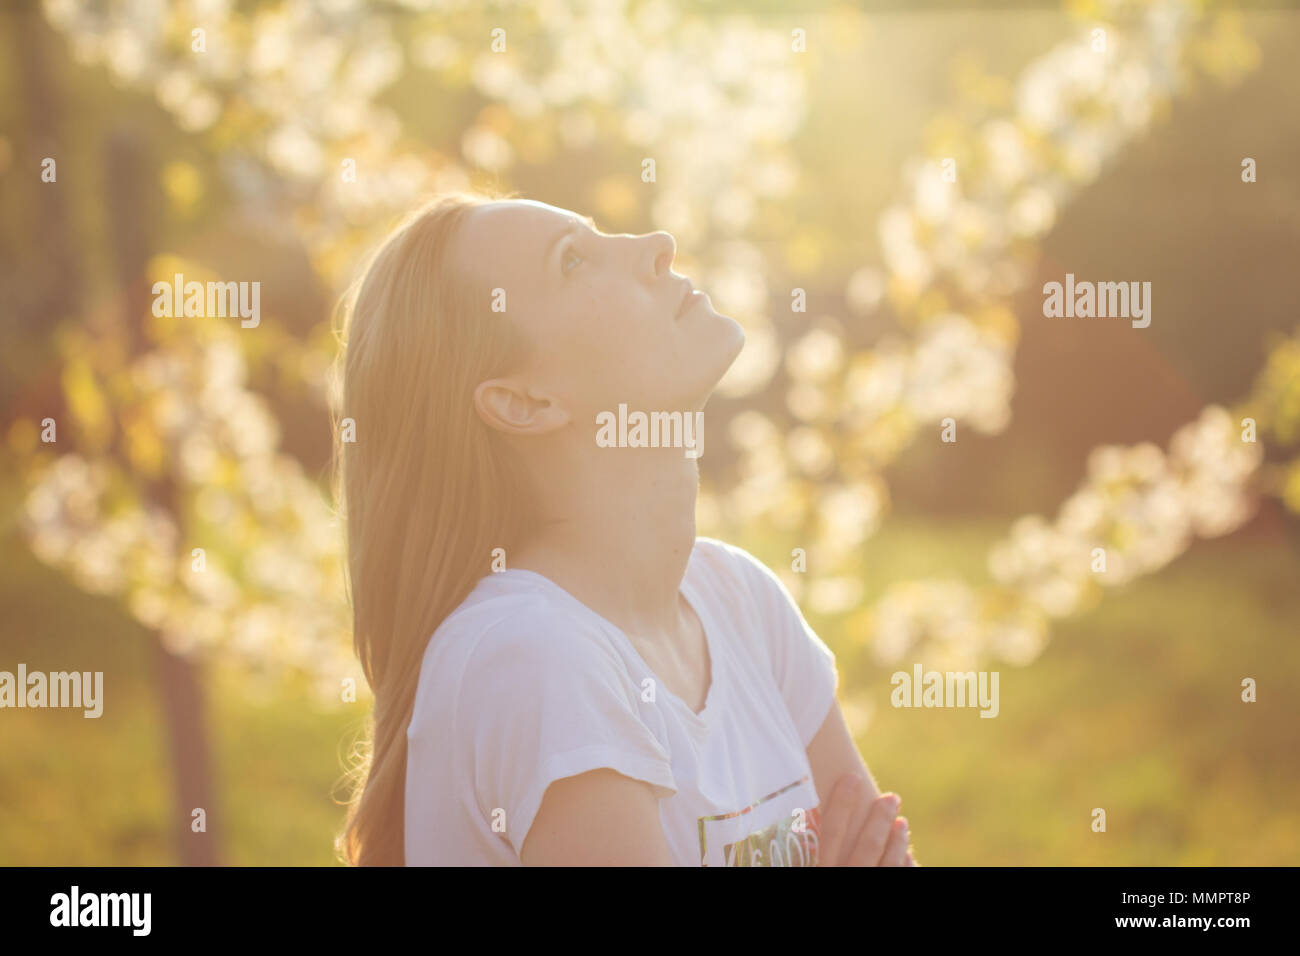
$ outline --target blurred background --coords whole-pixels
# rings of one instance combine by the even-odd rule
[[[1300,855],[1300,346],[1296,286],[1300,248],[1300,15],[1277,4],[1118,0],[1052,4],[773,2],[223,0],[14,0],[0,15],[0,465],[0,669],[103,671],[105,711],[7,709],[0,714],[0,865],[334,864],[344,758],[363,729],[370,700],[353,657],[328,475],[337,299],[364,255],[413,204],[443,188],[501,189],[593,215],[605,231],[672,231],[682,271],[747,328],[747,348],[708,407],[698,530],[746,546],[781,574],[839,660],[843,705],[878,784],[903,795],[918,859],[927,865],[1296,864]],[[890,673],[923,668],[998,670],[1001,713],[890,707]],[[1151,282],[1152,321],[1044,318],[1042,285],[1070,272],[1079,280]],[[185,280],[261,282],[261,320],[154,317],[152,284]]]

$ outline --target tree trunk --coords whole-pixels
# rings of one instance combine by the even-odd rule
[[[168,650],[156,632],[153,640],[163,719],[167,728],[175,797],[172,831],[181,866],[218,866],[216,841],[214,835],[213,777],[199,668],[190,660]],[[196,819],[203,819],[203,830],[195,833]],[[195,817],[195,809],[203,810],[203,817]]]
[[[150,309],[149,259],[154,253],[161,209],[158,181],[147,151],[147,138],[123,125],[110,132],[105,145],[106,181],[114,185],[106,198],[109,237],[120,302],[119,332],[127,336],[132,356],[148,347],[142,324]],[[208,866],[217,864],[212,763],[203,707],[199,669],[192,660],[170,652],[155,633],[154,640],[163,717],[168,731],[176,801],[173,811],[177,853],[182,866]],[[178,515],[178,488],[166,477],[143,489],[151,501],[173,515]],[[205,831],[194,832],[196,809],[203,809]]]

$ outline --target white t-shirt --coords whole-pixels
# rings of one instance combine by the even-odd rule
[[[705,706],[698,715],[657,680],[623,632],[549,579],[528,570],[512,569],[488,575],[434,633],[424,655],[408,740],[405,800],[405,851],[407,865],[520,865],[519,854],[549,783],[597,768],[610,768],[653,785],[669,850],[678,865],[812,865],[816,860],[820,804],[805,751],[835,701],[838,680],[834,655],[808,625],[779,578],[747,552],[711,538],[697,538],[680,589],[704,626],[713,670]],[[654,682],[655,701],[645,699],[646,678]]]

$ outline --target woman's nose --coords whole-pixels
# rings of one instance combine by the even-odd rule
[[[664,231],[658,231],[647,235],[642,238],[646,243],[646,255],[649,266],[649,274],[651,278],[659,279],[668,273],[674,260],[676,248],[675,241],[671,234]]]

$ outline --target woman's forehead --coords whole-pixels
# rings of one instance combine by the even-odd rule
[[[499,200],[486,203],[473,208],[469,220],[484,231],[514,231],[523,230],[550,231],[580,217],[574,212],[538,201],[522,200]]]
[[[533,200],[498,200],[479,205],[471,209],[460,230],[460,245],[462,254],[469,259],[483,262],[485,257],[502,258],[525,265],[538,265],[546,240],[554,233],[579,217],[571,211]]]

